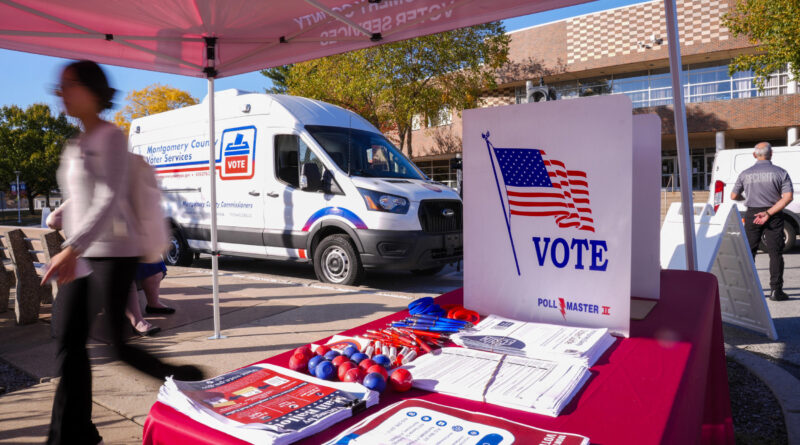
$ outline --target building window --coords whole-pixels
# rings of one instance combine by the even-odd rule
[[[417,114],[412,117],[411,126],[412,131],[416,131],[421,129],[422,127],[422,119],[421,115]]]
[[[443,126],[452,124],[452,112],[446,107],[442,107],[435,116],[430,117],[427,123],[428,128]]]
[[[430,160],[416,161],[415,163],[423,173],[433,180],[444,184],[454,189],[457,188],[457,175],[456,170],[451,170],[450,165],[450,159],[441,159],[437,160]]]
[[[527,87],[525,86],[518,86],[516,87],[515,88],[515,103],[518,104],[527,103]]]
[[[684,66],[684,95],[687,103],[713,101],[787,94],[788,90],[789,75],[786,67],[769,76],[761,92],[756,85],[754,73],[750,71],[739,72],[729,75],[728,68],[730,60]],[[673,103],[671,84],[671,76],[668,69],[659,69],[613,76],[609,78],[600,78],[563,82],[551,85],[556,89],[558,99],[569,99],[588,95],[625,94],[631,98],[634,108],[669,105]]]

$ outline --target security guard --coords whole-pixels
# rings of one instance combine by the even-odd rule
[[[752,254],[754,259],[763,234],[767,253],[770,259],[770,282],[771,292],[769,298],[775,301],[782,301],[789,298],[783,290],[783,282],[784,262],[782,253],[785,241],[783,232],[784,218],[782,211],[793,199],[793,191],[792,182],[787,171],[771,163],[772,147],[768,142],[762,142],[756,145],[753,155],[757,160],[755,165],[745,170],[739,176],[730,195],[733,200],[744,200],[747,207],[745,214],[745,229]]]

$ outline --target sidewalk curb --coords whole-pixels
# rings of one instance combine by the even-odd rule
[[[726,356],[748,369],[768,386],[780,405],[783,412],[789,445],[800,445],[800,381],[788,372],[767,360],[753,353],[726,343],[725,348]]]

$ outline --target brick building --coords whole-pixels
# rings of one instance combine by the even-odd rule
[[[673,123],[672,97],[663,2],[656,0],[566,19],[511,32],[509,68],[498,76],[498,89],[486,92],[480,100],[480,107],[501,106],[526,102],[526,80],[555,88],[557,100],[566,100],[586,95],[607,94],[626,94],[631,97],[635,113],[655,113],[662,117],[662,187],[675,190],[678,186],[676,146]],[[735,0],[678,0],[678,17],[684,75],[684,87],[692,164],[692,186],[694,190],[707,190],[715,151],[727,148],[751,147],[759,141],[766,140],[777,146],[790,145],[797,140],[800,123],[800,96],[796,83],[785,70],[773,74],[761,92],[755,85],[752,72],[728,73],[728,64],[735,55],[756,51],[755,47],[744,38],[734,38],[721,23],[721,16],[733,6]],[[414,122],[418,128],[413,135],[414,161],[433,179],[454,185],[456,173],[449,166],[449,160],[460,151],[461,119],[457,114],[443,110],[437,122]]]

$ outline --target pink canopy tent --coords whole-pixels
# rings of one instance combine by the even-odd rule
[[[99,63],[208,78],[208,88],[210,157],[211,233],[214,316],[214,338],[220,338],[219,317],[215,181],[214,78],[229,76],[473,25],[588,2],[581,0],[305,0],[280,1],[271,0],[0,0],[0,48],[74,59],[91,59]],[[675,0],[664,0],[673,91],[683,209],[692,209],[690,184],[688,140],[682,89]],[[687,264],[690,270],[696,269],[693,212],[684,212],[684,232]]]

